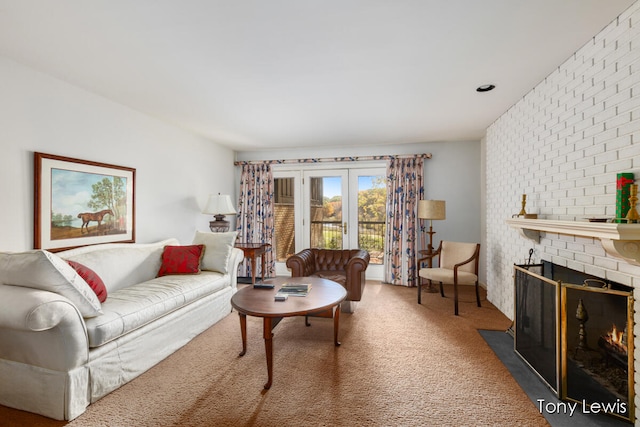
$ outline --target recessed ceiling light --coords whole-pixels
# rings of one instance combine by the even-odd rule
[[[493,90],[495,87],[495,85],[491,84],[480,85],[476,90],[478,92],[487,92]]]

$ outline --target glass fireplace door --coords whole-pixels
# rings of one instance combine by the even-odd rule
[[[633,342],[633,299],[630,292],[580,285],[563,284],[562,289],[562,398],[575,401],[592,413],[604,412],[627,420],[632,419],[634,393]]]

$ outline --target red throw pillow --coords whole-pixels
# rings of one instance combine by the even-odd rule
[[[162,264],[158,273],[157,277],[168,275],[183,274],[196,274],[200,273],[200,262],[204,253],[204,245],[191,245],[189,246],[165,246],[162,255]]]
[[[67,260],[67,262],[78,274],[78,275],[84,279],[94,292],[98,298],[101,304],[107,299],[107,291],[106,287],[104,283],[97,273],[91,269],[75,261]]]

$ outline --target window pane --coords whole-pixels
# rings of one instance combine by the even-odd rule
[[[386,206],[386,184],[384,175],[378,175],[376,176],[358,176],[358,238],[359,248],[369,251],[371,259],[370,264],[383,264]]]
[[[275,200],[274,202],[275,230],[276,262],[285,262],[288,257],[295,253],[295,238],[294,191],[294,178],[274,178],[274,184]]]
[[[343,245],[342,222],[342,197],[341,193],[342,181],[341,177],[311,177],[310,182],[311,187],[310,208],[311,225],[310,234],[311,246],[316,248],[333,249],[342,249]]]

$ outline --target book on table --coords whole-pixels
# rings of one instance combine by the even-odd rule
[[[311,289],[311,284],[284,283],[278,290],[277,294],[293,296],[304,296],[308,295],[308,294]]]

